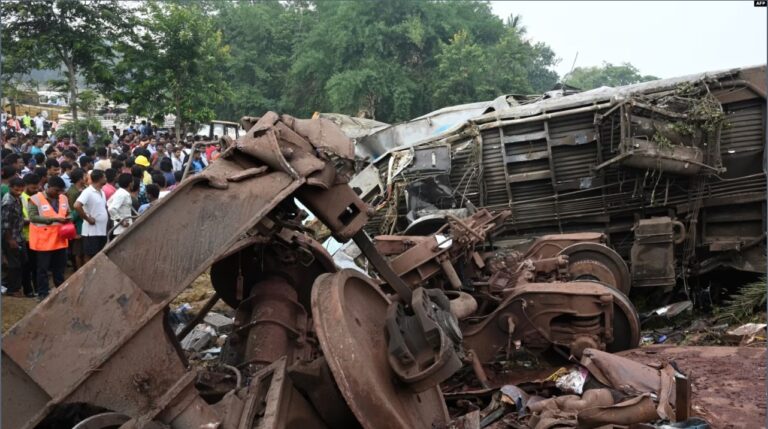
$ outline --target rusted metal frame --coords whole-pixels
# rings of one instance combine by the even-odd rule
[[[486,238],[476,231],[469,225],[463,220],[458,218],[454,215],[449,213],[446,217],[457,224],[462,229],[468,233],[474,236],[477,240],[482,241]]]
[[[219,296],[216,292],[205,304],[198,313],[176,336],[177,340],[181,341],[203,320],[208,313],[219,300]]]
[[[486,200],[484,166],[484,141],[482,135],[482,133],[478,131],[476,136],[477,142],[477,147],[478,155],[477,159],[478,165],[478,186],[480,194],[479,197],[479,202],[480,206],[486,206]]]
[[[164,414],[166,407],[174,401],[187,389],[194,386],[197,375],[196,371],[193,370],[188,372],[181,378],[155,403],[149,411],[135,420],[135,426],[140,428],[152,421],[161,414]],[[195,395],[188,395],[184,398],[184,403],[181,404],[182,411],[195,400]],[[170,416],[169,422],[179,415]]]
[[[500,139],[499,139],[503,165],[506,191],[507,191],[508,201],[507,206],[514,212],[514,202],[512,198],[511,187],[510,182],[509,167],[508,160],[506,152],[506,147],[504,131],[502,126],[499,126],[498,128]]]
[[[555,217],[557,221],[559,233],[563,233],[562,223],[560,218],[559,199],[559,195],[555,186],[557,183],[557,177],[552,150],[552,145],[550,136],[548,119],[543,120],[544,134],[547,149],[548,161],[551,174],[551,182],[554,192],[554,201]]]
[[[146,325],[164,309],[166,305],[157,304],[150,307],[143,317],[138,320],[136,324],[136,328],[128,332],[123,341],[118,343],[104,353],[105,358],[96,365],[93,365],[94,369],[102,367],[112,356],[128,342],[146,327]],[[38,411],[26,425],[21,428],[28,429],[34,428],[36,424],[52,411],[55,405],[61,403],[72,394],[91,376],[90,372],[84,374],[67,389],[56,395],[52,395],[46,406]],[[35,380],[30,377],[30,380],[42,390],[47,396],[49,392]],[[23,366],[19,365],[20,369],[26,373],[26,371]],[[8,358],[13,359],[11,357],[6,355]]]
[[[264,212],[254,214],[248,222],[238,229],[231,239],[228,240],[225,245],[225,252],[239,242],[242,236],[250,230],[274,208],[274,205],[265,210],[265,207],[260,208]],[[302,185],[306,182],[305,178],[294,179],[292,183],[274,196],[269,202],[276,202],[283,201],[291,195]],[[208,267],[221,258],[221,255],[211,255],[201,264],[204,268],[195,271],[183,279],[185,285],[189,285]],[[150,220],[145,216],[139,218],[135,224],[138,227],[130,229],[113,241],[105,251],[117,246],[121,240],[128,236],[132,232],[137,230],[141,224]],[[207,180],[205,176],[197,176],[189,181],[189,184]],[[159,202],[161,203],[166,202],[167,198]],[[167,299],[168,303],[173,299]],[[214,188],[210,191],[216,191]]]
[[[599,113],[594,114],[593,121],[595,131],[596,153],[596,158],[599,166],[603,164],[602,145],[602,135],[601,131],[602,123],[602,119],[606,116]],[[603,207],[607,207],[606,194],[606,188],[600,189],[603,203]],[[605,171],[594,169],[600,176],[602,183],[605,183]],[[610,139],[613,140],[613,116],[611,119]],[[606,230],[610,225],[610,221],[606,221],[605,226]],[[607,215],[607,209],[602,212]],[[613,109],[609,110],[613,112]]]
[[[117,342],[103,353],[95,364],[96,368],[103,366],[107,361],[113,357],[118,350],[145,328],[149,322],[167,307],[167,305],[177,296],[171,293],[167,298],[148,307],[143,315],[134,323],[133,328],[126,331],[121,342]],[[75,391],[92,375],[86,371],[69,386],[49,401],[50,406],[40,411],[35,417],[35,421],[48,413],[53,405],[61,402]],[[206,268],[218,259],[219,255],[211,255],[195,270],[191,271],[190,275],[179,284],[189,285]],[[265,215],[258,212],[252,217],[252,221],[243,226],[223,248],[229,248],[237,242],[240,236],[247,231]],[[304,182],[304,178],[293,180],[293,186],[289,186],[277,194],[271,201],[282,201],[294,192]],[[107,248],[114,248],[137,228],[132,228],[109,244]],[[131,276],[123,271],[127,278],[141,291],[146,294],[138,285]],[[185,183],[186,187],[193,186],[199,181],[207,180],[203,177],[199,179]],[[137,224],[148,221],[149,217],[138,218]],[[104,257],[120,269],[120,267],[112,262],[107,253]],[[210,192],[219,191],[211,188]],[[20,365],[22,369],[25,367]]]

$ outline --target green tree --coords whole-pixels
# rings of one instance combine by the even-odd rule
[[[157,119],[168,112],[175,115],[175,132],[178,140],[182,132],[190,123],[210,121],[215,118],[214,107],[229,95],[229,86],[224,76],[223,67],[229,59],[229,48],[222,42],[222,33],[214,28],[213,20],[199,7],[193,4],[183,6],[172,3],[165,4],[152,2],[148,4],[146,30],[136,45],[121,44],[122,58],[116,68],[116,73],[122,77],[123,85],[114,92],[113,97],[118,101],[128,102],[132,113]]]
[[[482,46],[474,42],[469,34],[462,30],[455,35],[451,43],[441,45],[441,51],[436,55],[437,69],[435,73],[433,99],[436,107],[492,99],[499,95],[512,93],[519,94],[539,93],[549,89],[557,82],[557,74],[549,68],[557,63],[555,56],[549,47],[541,43],[533,43],[524,39],[525,29],[521,24],[519,16],[512,16],[505,25],[500,39],[490,46]]]
[[[405,120],[449,104],[473,102],[511,92],[526,92],[548,89],[556,82],[557,75],[549,69],[555,62],[554,53],[545,45],[523,40],[519,16],[506,23],[493,13],[488,2],[463,1],[441,2],[417,2],[402,0],[391,0],[382,2],[318,2],[312,12],[314,25],[294,46],[294,52],[283,95],[282,105],[298,114],[307,115],[316,110],[331,111],[372,117],[385,122]]]
[[[102,127],[101,122],[95,118],[90,118],[67,122],[59,126],[55,132],[56,138],[68,137],[82,141],[86,141],[88,136],[89,131],[95,135],[96,139],[96,145],[103,146],[109,143],[110,139],[108,134],[108,130]]]
[[[632,84],[659,79],[660,78],[650,75],[642,75],[637,68],[631,64],[626,62],[620,65],[614,65],[610,63],[604,62],[602,66],[582,67],[577,67],[568,75],[564,78],[564,82],[572,86],[585,90],[606,86],[614,87]]]
[[[35,82],[28,78],[28,74],[31,70],[40,66],[40,62],[37,56],[34,55],[34,42],[28,39],[22,40],[12,40],[10,31],[2,31],[2,48],[0,52],[1,71],[0,76],[2,80],[2,96],[7,98],[10,102],[12,115],[17,115],[16,106],[19,99],[25,91],[30,90],[37,85]]]
[[[527,30],[520,15],[511,15],[505,22],[505,32],[496,45],[491,48],[489,59],[492,64],[490,68],[494,73],[496,81],[501,93],[534,94],[549,90],[557,83],[558,77],[557,73],[551,68],[560,62],[549,46],[541,42],[534,42],[526,38]]]
[[[30,61],[38,60],[48,67],[56,68],[63,64],[67,77],[69,96],[74,122],[78,119],[78,95],[77,78],[81,73],[88,82],[109,86],[112,82],[110,70],[114,56],[114,44],[131,36],[133,11],[128,10],[123,2],[116,0],[25,0],[4,2],[3,7],[8,43],[4,38],[3,45],[4,50],[10,45],[19,44],[33,50]]]
[[[453,38],[449,44],[443,45],[441,51],[435,56],[438,63],[434,81],[435,85],[434,98],[437,105],[448,105],[464,103],[470,100],[478,101],[494,97],[496,90],[487,51],[473,42],[466,31],[460,30]]]
[[[90,118],[93,110],[96,106],[98,95],[93,89],[87,89],[80,92],[79,95],[78,106],[84,110],[86,115],[86,118]]]
[[[306,4],[295,2],[286,3],[275,0],[253,3],[220,3],[219,8],[213,17],[216,27],[223,34],[223,42],[230,47],[230,60],[224,65],[226,80],[230,83],[232,90],[231,95],[218,104],[215,109],[218,117],[223,119],[238,120],[244,115],[259,116],[269,110],[283,110],[282,97],[285,88],[287,72],[290,68],[294,46],[311,27],[313,14]]]

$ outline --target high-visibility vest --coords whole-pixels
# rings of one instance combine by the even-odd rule
[[[66,248],[68,247],[68,240],[60,237],[59,231],[61,227],[61,223],[54,223],[49,225],[31,222],[30,227],[29,248],[38,251],[51,251]],[[69,209],[67,198],[64,194],[59,195],[59,209],[58,213],[54,211],[43,192],[39,192],[30,198],[30,202],[37,207],[40,215],[48,218],[67,217]]]
[[[29,220],[28,209],[29,201],[31,197],[24,192],[21,194],[22,206],[23,216],[25,220]],[[24,225],[22,233],[23,236],[28,243],[29,240],[29,225]]]

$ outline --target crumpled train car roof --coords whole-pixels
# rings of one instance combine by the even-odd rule
[[[663,79],[618,87],[602,87],[567,95],[561,95],[563,91],[553,91],[532,100],[519,96],[503,95],[494,100],[446,107],[419,117],[407,122],[390,126],[358,140],[357,145],[390,151],[446,139],[457,134],[471,123],[482,124],[503,120],[524,118],[547,112],[552,112],[605,102],[618,101],[630,95],[641,93],[646,94],[670,90],[683,83],[689,82],[726,80],[740,74],[757,78],[749,80],[764,98],[766,89],[765,80],[757,76],[760,69],[764,70],[765,65],[732,68]],[[373,158],[377,160],[386,154],[382,153]],[[376,151],[368,150],[367,153],[375,155]],[[418,131],[426,126],[428,130]],[[443,117],[442,121],[435,119]]]

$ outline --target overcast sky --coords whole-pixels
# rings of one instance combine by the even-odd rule
[[[561,60],[555,69],[561,77],[570,70],[577,52],[576,67],[599,65],[604,61],[616,64],[629,61],[643,73],[663,77],[672,77],[733,67],[761,64],[766,62],[767,8],[754,8],[752,0],[742,1],[698,1],[640,2],[574,1],[570,2],[548,1],[536,2],[528,1],[492,2],[493,12],[505,19],[511,14],[522,15],[522,23],[527,29],[529,38],[547,43]]]

